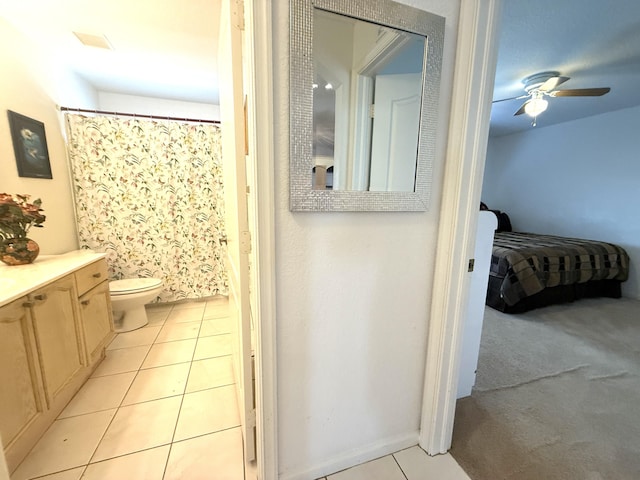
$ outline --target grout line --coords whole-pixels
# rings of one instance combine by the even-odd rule
[[[140,345],[142,346],[130,347],[127,348],[132,348],[149,347],[139,367],[124,371],[104,374],[103,375],[95,376],[92,375],[89,379],[97,379],[102,378],[129,373],[136,372],[140,370],[148,354],[151,349],[152,345]],[[116,349],[119,350],[125,350],[123,349]]]
[[[197,339],[194,347],[191,358],[183,392],[182,397],[181,395],[180,405],[178,409],[178,413],[171,438],[171,442],[169,452],[166,460],[165,465],[162,476],[163,480],[166,475],[167,470],[176,433],[181,414],[187,387],[188,384],[197,345]],[[198,335],[202,327],[202,320],[200,326],[198,330]]]
[[[172,436],[172,444],[174,440],[179,420],[184,400],[184,396],[186,395],[186,390],[188,385],[189,379],[191,373],[192,367],[194,361],[197,344],[197,340],[192,353],[191,360],[189,363],[189,367],[185,384],[180,405],[178,412],[178,415]],[[200,327],[198,330],[198,334],[202,327],[202,323],[200,323]]]
[[[120,401],[115,413],[103,433],[92,454],[89,460],[88,464],[91,464],[91,460],[93,460],[98,449],[102,443],[106,435],[114,420],[118,414],[126,397],[129,392],[139,373],[142,365],[151,351],[151,346],[147,351],[147,352],[135,374],[130,384],[125,393]],[[158,329],[158,332],[154,338],[154,342],[160,332]]]
[[[181,443],[199,438],[205,437],[206,436],[213,435],[235,429],[239,429],[241,428],[241,424],[240,424],[228,427],[215,431],[199,434],[192,437],[189,437],[184,439],[173,441],[172,444]]]
[[[160,326],[152,326],[148,328],[159,327],[158,331],[155,336],[151,344],[137,345],[130,345],[105,351],[106,356],[111,351],[132,348],[148,347],[147,351],[138,368],[123,372],[113,373],[96,377],[91,376],[86,380],[93,379],[97,379],[111,376],[135,373],[118,406],[70,416],[62,418],[58,416],[55,420],[63,420],[112,410],[116,410],[103,432],[86,464],[79,465],[55,472],[50,472],[35,478],[43,478],[50,475],[80,468],[82,469],[81,477],[85,473],[89,465],[101,463],[118,458],[169,445],[169,450],[166,461],[163,476],[165,475],[169,460],[173,443],[177,443],[241,427],[237,425],[213,432],[209,432],[185,439],[174,441],[186,391],[193,362],[198,361],[231,356],[233,354],[227,353],[211,357],[207,357],[195,360],[195,355],[197,343],[200,338],[207,338],[214,336],[230,335],[232,333],[221,333],[205,337],[199,337],[205,320],[203,311],[197,336],[194,338],[173,340],[166,342],[156,342],[157,338],[164,327],[166,323]],[[171,442],[141,449],[117,455],[113,457],[92,462],[109,429],[112,425],[119,412],[122,408],[178,396],[181,395],[180,407],[179,407]],[[141,370],[165,367],[189,362],[189,368],[187,374],[183,392],[182,394],[171,395],[132,404],[122,405],[126,397]],[[175,342],[185,340],[196,340],[190,361],[172,363],[167,365],[144,368],[142,366],[148,357],[154,345]],[[235,383],[215,386],[188,393],[195,393],[225,387],[229,387],[235,385]],[[116,335],[111,343],[120,335],[128,333],[127,331]],[[167,318],[173,310],[173,306],[167,313]]]
[[[171,453],[173,448],[174,442],[169,443],[169,450],[166,458],[165,463],[162,474],[162,480],[163,480],[166,475],[170,457],[171,457]],[[178,418],[179,420],[179,416],[178,414]],[[177,426],[177,422],[176,420],[176,424]],[[175,430],[174,433],[175,435]]]
[[[150,447],[142,448],[138,450],[121,454],[108,458],[100,460],[84,465],[85,469],[92,465],[95,465],[106,462],[116,459],[140,453],[171,445],[171,443],[165,443]]]
[[[165,344],[177,342],[181,341],[192,340],[199,338],[197,337],[192,337],[190,338],[176,339],[164,341],[158,341],[153,343],[152,346]]]
[[[55,472],[47,473],[43,475],[39,475],[35,477],[29,477],[30,480],[36,480],[45,478],[51,475],[55,475],[73,470],[80,468],[84,469],[83,470],[81,474],[78,478],[81,479],[88,465],[81,465],[73,467],[72,467],[61,470]]]
[[[402,468],[399,462],[395,456],[395,452],[394,454],[391,454],[391,455],[395,462],[398,467],[406,480],[408,480],[408,478],[406,474]]]
[[[226,332],[222,333],[215,333],[215,334],[199,336],[198,338],[204,338],[220,336],[227,335],[232,335],[232,332]]]

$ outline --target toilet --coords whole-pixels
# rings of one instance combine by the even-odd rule
[[[114,325],[114,331],[119,333],[131,331],[145,326],[148,322],[145,305],[153,300],[161,292],[163,285],[161,279],[153,278],[132,278],[128,279],[116,280],[109,282],[110,295],[112,306]]]

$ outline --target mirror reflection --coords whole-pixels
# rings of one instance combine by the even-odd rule
[[[311,174],[312,188],[316,190],[332,190],[414,192],[422,100],[423,66],[425,55],[425,37],[418,35],[314,8],[313,19],[313,166]]]

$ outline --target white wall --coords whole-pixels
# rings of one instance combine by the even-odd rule
[[[69,104],[85,108],[96,108],[97,93],[78,77],[65,70],[57,58],[37,48],[25,37],[0,17],[0,73],[0,192],[30,194],[34,198],[41,198],[47,219],[41,229],[32,228],[28,235],[39,243],[42,254],[57,254],[76,249],[77,245],[74,213],[61,118],[55,106]],[[44,123],[53,179],[36,179],[19,177],[17,170],[6,110],[14,111]]]
[[[67,161],[62,116],[57,109],[58,105],[82,108],[112,110],[137,113],[216,120],[220,118],[219,105],[214,105],[117,94],[96,91],[86,82],[65,68],[63,59],[35,45],[4,19],[0,17],[0,41],[4,47],[0,51],[0,109],[0,180],[0,192],[30,194],[34,198],[41,198],[47,219],[41,229],[31,229],[29,235],[40,244],[42,254],[59,254],[78,248],[71,185]],[[53,179],[37,179],[18,177],[6,110],[11,110],[35,119],[44,123]]]
[[[459,1],[443,0],[415,0],[410,3],[447,18],[438,132],[431,209],[424,213],[293,213],[289,211],[288,34],[288,2],[274,2],[274,95],[276,229],[278,408],[279,464],[281,479],[314,478],[405,446],[417,444],[423,387],[427,329],[433,274],[451,90]]]
[[[115,111],[119,112],[163,116],[168,116],[206,120],[220,120],[220,109],[219,105],[180,101],[167,99],[129,95],[100,91],[98,94],[98,109],[108,111]]]
[[[543,128],[534,128],[526,132],[502,137],[490,138],[486,163],[482,199],[489,207],[507,212],[515,230],[601,240],[619,244],[625,248],[631,257],[630,279],[623,284],[623,296],[640,299],[640,176],[638,120],[640,107],[635,107]]]

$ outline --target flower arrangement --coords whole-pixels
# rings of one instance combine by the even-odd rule
[[[26,238],[28,232],[31,227],[41,227],[46,218],[42,213],[41,205],[42,203],[40,199],[35,200],[29,204],[30,195],[0,193],[0,239],[5,240],[15,238]]]

